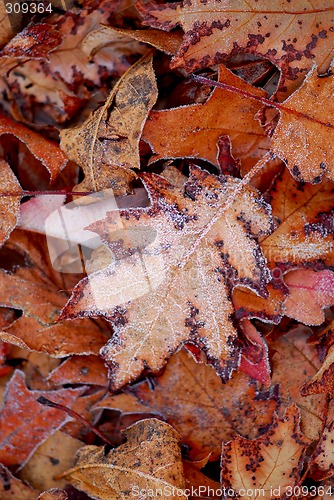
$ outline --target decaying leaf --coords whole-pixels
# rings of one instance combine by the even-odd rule
[[[68,416],[64,413],[54,409],[41,405],[36,401],[39,396],[43,396],[61,404],[71,405],[82,393],[82,389],[62,389],[55,391],[31,391],[26,387],[24,374],[20,371],[16,370],[7,387],[4,400],[0,412],[1,429],[0,432],[0,460],[2,464],[16,468],[14,469],[22,468],[38,446],[42,443],[54,432],[64,425],[68,420]],[[15,447],[15,453],[12,452]]]
[[[306,449],[310,442],[299,430],[299,411],[296,406],[290,405],[282,419],[275,417],[272,424],[266,432],[258,438],[252,441],[238,437],[223,446],[221,463],[223,468],[221,477],[223,485],[234,490],[238,498],[253,499],[260,497],[268,500],[274,497],[282,497],[286,492],[288,486],[293,487],[300,479]]]
[[[66,152],[70,159],[82,166],[86,177],[84,183],[80,183],[80,190],[90,190],[97,191],[112,187],[115,194],[123,194],[129,190],[128,183],[136,176],[131,168],[140,168],[139,143],[141,132],[148,114],[157,99],[157,90],[151,57],[145,57],[131,67],[119,81],[112,91],[104,105],[93,113],[84,124],[78,127],[61,131],[61,147]]]
[[[334,475],[334,445],[333,447],[334,439],[334,400],[331,399],[329,406],[326,422],[323,432],[315,450],[311,458],[310,465],[311,473],[311,477],[317,481],[326,479]]]
[[[7,468],[0,464],[0,494],[2,500],[11,500],[15,499],[26,500],[36,500],[38,493],[38,491],[25,484],[19,479],[13,476],[11,472]]]
[[[110,212],[107,218],[89,226],[116,255],[116,259],[105,269],[93,273],[78,284],[61,315],[61,319],[103,315],[113,322],[115,332],[109,343],[103,350],[103,356],[110,366],[113,386],[118,388],[139,376],[144,368],[157,372],[182,343],[189,341],[204,349],[218,373],[227,378],[237,361],[237,354],[233,344],[237,333],[232,323],[233,308],[228,292],[234,285],[243,284],[265,296],[269,275],[265,262],[254,238],[271,230],[272,222],[267,205],[256,190],[247,185],[236,202],[235,195],[241,182],[231,177],[219,178],[193,166],[188,182],[182,189],[176,188],[162,177],[154,174],[142,175],[152,203],[149,208]],[[133,245],[140,249],[141,254],[130,252]],[[142,259],[148,271],[143,272]]]
[[[7,240],[12,230],[15,228],[18,221],[20,210],[20,193],[22,190],[14,174],[5,160],[0,160],[0,189],[1,193],[15,193],[17,195],[0,197],[0,247]]]
[[[72,356],[67,359],[52,372],[47,379],[57,385],[74,384],[90,384],[103,386],[107,386],[108,384],[107,370],[103,362],[100,357],[91,355],[92,356]]]
[[[193,457],[201,457],[209,452],[211,460],[218,459],[220,454],[222,441],[227,441],[239,433],[247,437],[256,437],[271,421],[274,412],[277,408],[277,402],[274,396],[274,391],[260,392],[255,382],[251,384],[249,378],[239,373],[234,374],[227,384],[223,384],[212,368],[202,364],[197,364],[186,351],[182,350],[170,359],[163,375],[152,380],[150,385],[146,382],[135,386],[130,393],[112,396],[108,395],[97,404],[95,408],[117,409],[125,413],[133,412],[142,413],[154,412],[160,415],[181,434],[183,442],[189,447],[188,453]]]
[[[60,488],[53,488],[49,490],[42,493],[41,494],[38,498],[38,500],[67,500],[68,498],[67,493],[63,490],[58,489]]]
[[[0,269],[0,305],[21,310],[24,314],[7,328],[0,331],[0,338],[5,341],[33,351],[44,352],[57,357],[64,357],[70,354],[98,354],[99,349],[103,346],[108,337],[98,325],[86,320],[74,323],[62,322],[57,322],[60,311],[69,295],[63,290],[70,288],[76,280],[66,283],[63,276],[52,269],[44,236],[19,230],[15,231],[0,253],[0,265],[8,265],[11,271]],[[10,257],[14,260],[13,269],[10,268]],[[16,262],[20,262],[21,266],[15,266]]]
[[[282,70],[281,90],[291,92],[299,85],[314,61],[318,62],[321,72],[326,72],[333,56],[333,6],[331,0],[317,0],[309,2],[282,0],[248,2],[244,0],[228,0],[224,2],[217,0],[189,0],[171,3],[139,2],[139,11],[143,14],[145,24],[168,31],[179,25],[183,28],[185,33],[181,47],[172,61],[172,68],[183,66],[189,72],[224,61],[239,53],[257,54],[269,59]]]
[[[308,395],[307,398],[301,390],[305,383],[309,382],[321,366],[315,346],[308,344],[307,340],[310,334],[310,330],[305,327],[300,327],[292,330],[276,341],[269,343],[271,349],[274,353],[271,360],[272,374],[272,384],[280,384],[281,401],[283,408],[288,406],[293,403],[297,404],[301,414],[301,429],[304,435],[312,440],[318,439],[322,430],[327,409],[327,399],[326,395],[320,394]]]
[[[280,110],[280,118],[271,141],[271,151],[282,159],[289,168],[291,172],[298,180],[306,182],[319,183],[324,175],[334,181],[334,125],[333,121],[334,105],[332,97],[334,92],[334,77],[331,71],[320,79],[315,66],[307,76],[301,87],[284,102],[284,106]]]
[[[323,323],[325,319],[324,308],[334,305],[334,272],[327,270],[316,272],[309,270],[298,270],[290,272],[284,276],[284,281],[289,289],[289,295],[285,303],[285,314],[307,325],[319,325]]]
[[[278,178],[270,191],[271,203],[274,218],[278,225],[277,229],[271,234],[262,238],[260,244],[269,266],[273,268],[278,267],[283,270],[297,267],[316,267],[332,266],[334,262],[334,251],[333,236],[334,232],[332,202],[334,183],[329,181],[324,181],[318,185],[299,183],[292,178],[286,168]]]
[[[205,104],[196,104],[160,111],[151,111],[143,132],[143,139],[149,143],[154,153],[152,160],[176,158],[195,158],[207,160],[220,168],[218,139],[223,136],[228,136],[231,142],[234,157],[241,161],[244,168],[248,171],[269,149],[269,141],[264,132],[254,117],[255,113],[260,109],[261,104],[219,88],[215,88]],[[219,81],[232,85],[242,90],[253,92],[256,96],[265,96],[264,90],[254,88],[233,74],[225,66],[220,66]]]
[[[0,136],[6,134],[10,134],[14,136],[27,146],[31,153],[46,167],[50,174],[51,182],[54,181],[57,176],[66,165],[68,160],[65,154],[55,142],[44,138],[44,137],[21,124],[16,122],[8,117],[0,114]]]
[[[147,496],[152,492],[151,496],[156,496],[155,492],[160,489],[168,488],[172,491],[181,490],[185,485],[179,440],[179,436],[170,425],[155,419],[147,419],[134,424],[125,431],[127,442],[116,449],[107,452],[103,447],[89,446],[79,449],[77,465],[65,473],[65,474],[78,489],[86,492],[94,498],[103,500],[118,499],[137,494],[144,489]]]

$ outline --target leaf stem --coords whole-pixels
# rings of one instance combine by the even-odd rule
[[[76,412],[65,406],[54,402],[48,399],[41,395],[37,400],[40,404],[64,411],[70,416],[80,421],[88,427],[93,432],[105,442],[114,448],[114,445],[102,432],[97,429],[88,421]]]

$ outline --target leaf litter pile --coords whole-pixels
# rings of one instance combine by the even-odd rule
[[[160,0],[69,0],[44,11],[12,17],[0,5],[0,390],[0,499],[49,500],[148,498],[330,498],[334,493],[334,136],[334,0],[293,1],[287,0],[184,0],[176,3]]]

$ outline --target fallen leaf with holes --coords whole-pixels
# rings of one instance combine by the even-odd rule
[[[318,443],[312,455],[309,466],[310,468],[310,475],[314,480],[319,481],[332,477],[334,473],[334,449],[333,445],[334,441],[334,400],[331,399],[327,415],[325,427]]]
[[[179,443],[180,438],[176,431],[168,424],[155,419],[147,419],[134,424],[125,431],[126,443],[108,452],[103,447],[91,446],[86,446],[79,450],[77,465],[68,471],[64,473],[75,487],[87,493],[94,498],[102,500],[110,500],[110,498],[121,498],[129,494],[134,495],[144,488],[147,492],[167,488],[183,489],[185,485],[181,455]]]
[[[59,314],[69,295],[64,290],[71,289],[77,281],[76,275],[66,278],[52,269],[44,236],[20,230],[16,230],[0,252],[0,306],[5,307],[11,307],[22,311],[23,315],[7,328],[3,328],[0,334],[2,340],[26,349],[34,351],[44,352],[56,357],[64,357],[70,354],[98,354],[99,349],[104,345],[108,337],[103,328],[89,320],[79,321],[74,323],[62,322],[57,322]],[[9,266],[12,259],[13,269],[3,270],[2,266]]]
[[[226,61],[237,54],[255,54],[268,58],[281,69],[281,91],[290,93],[298,87],[314,61],[320,63],[320,72],[326,72],[333,56],[333,39],[334,10],[331,0],[316,0],[307,4],[301,1],[292,3],[288,0],[274,0],[269,3],[265,0],[250,3],[245,0],[228,0],[222,3],[218,0],[188,0],[190,1],[173,3],[139,2],[138,8],[144,17],[144,23],[156,28],[168,31],[180,25],[185,33],[181,47],[172,61],[172,68],[183,67],[189,72],[221,62]]]
[[[249,437],[256,437],[270,422],[274,412],[278,407],[274,392],[260,391],[255,382],[251,383],[249,378],[239,373],[234,374],[227,384],[223,384],[212,368],[203,364],[197,364],[189,353],[182,350],[170,359],[163,374],[152,380],[150,384],[144,382],[133,387],[130,393],[117,395],[108,395],[96,405],[95,410],[104,408],[119,410],[125,413],[133,412],[140,413],[154,412],[160,415],[181,434],[184,443],[189,447],[189,455],[194,458],[210,453],[210,460],[218,459],[221,451],[221,442],[226,441],[238,434]]]
[[[107,346],[100,352],[112,370],[111,382],[116,389],[137,378],[145,367],[156,373],[183,342],[189,341],[204,349],[210,361],[221,375],[228,378],[237,361],[237,354],[233,344],[237,334],[231,319],[233,308],[229,295],[229,288],[241,283],[265,296],[269,274],[255,238],[271,230],[272,224],[269,208],[256,190],[248,186],[241,187],[240,181],[231,177],[219,178],[193,166],[188,182],[179,190],[162,177],[155,174],[142,174],[152,203],[148,208],[110,212],[106,218],[89,226],[90,230],[98,233],[106,246],[116,255],[116,259],[105,269],[95,271],[77,285],[61,315],[61,319],[105,315],[114,325],[115,333]],[[132,253],[131,248],[133,244],[142,254]],[[147,271],[143,272],[141,259],[144,259]],[[235,196],[238,189],[243,190],[236,201]]]
[[[305,436],[312,440],[317,440],[321,434],[327,409],[327,397],[323,394],[316,394],[307,396],[303,395],[301,391],[303,386],[311,380],[321,366],[315,346],[307,343],[307,340],[310,335],[310,330],[305,327],[301,326],[292,330],[279,339],[274,342],[269,342],[269,346],[273,353],[271,361],[272,371],[272,384],[280,384],[280,398],[283,408],[293,403],[297,404],[301,413],[301,429]]]
[[[157,99],[157,90],[151,57],[145,57],[134,65],[130,69],[119,81],[112,91],[104,105],[94,112],[82,126],[61,131],[61,148],[66,152],[70,159],[81,165],[85,173],[85,180],[79,186],[79,190],[90,190],[97,191],[109,188],[113,188],[115,194],[123,194],[129,190],[128,184],[136,176],[132,168],[140,168],[139,143],[141,132],[148,114]]]
[[[24,483],[19,479],[13,476],[11,472],[4,465],[0,464],[0,494],[2,500],[12,500],[16,498],[22,500],[36,500],[38,493],[38,491]]]
[[[17,224],[20,212],[20,194],[22,190],[20,185],[11,169],[5,160],[0,160],[0,190],[1,194],[10,193],[17,193],[13,196],[1,196],[0,201],[0,212],[1,216],[0,227],[0,247],[8,239],[10,234]]]
[[[234,489],[237,494],[243,492],[242,496],[246,499],[256,499],[260,492],[261,497],[268,500],[276,496],[283,496],[289,486],[293,488],[299,482],[304,460],[305,451],[310,442],[299,430],[299,410],[295,405],[291,405],[286,411],[284,416],[281,420],[276,416],[268,430],[259,437],[252,441],[239,437],[223,445],[221,461],[222,467],[221,477],[223,486]],[[279,488],[280,493],[273,493],[274,488]],[[253,491],[253,495],[248,493]]]
[[[334,183],[324,180],[320,185],[314,185],[299,183],[291,177],[289,172],[286,168],[276,180],[270,192],[270,201],[274,218],[278,225],[277,229],[270,235],[261,238],[260,245],[271,269],[278,267],[283,270],[299,267],[322,266],[332,266],[334,262],[334,247],[333,240],[334,230],[332,206]]]
[[[25,384],[25,376],[20,370],[16,370],[7,387],[5,394],[4,401],[0,410],[0,420],[1,424],[0,437],[0,460],[4,465],[9,466],[15,469],[22,468],[38,446],[42,443],[54,432],[64,425],[68,420],[68,415],[55,409],[42,406],[36,401],[38,397],[42,395],[60,404],[71,405],[82,393],[83,389],[62,389],[55,391],[29,391]],[[12,452],[15,447],[15,453]]]
[[[334,91],[334,77],[331,70],[324,78],[319,78],[316,67],[314,67],[300,87],[284,102],[284,106],[280,110],[280,117],[271,142],[271,151],[286,163],[291,172],[298,180],[315,184],[320,182],[324,175],[333,181],[334,177],[334,124],[333,120],[334,106],[332,98]]]
[[[232,147],[233,156],[241,161],[243,168],[247,170],[257,162],[270,147],[269,141],[261,127],[254,117],[255,113],[260,109],[261,105],[242,96],[219,88],[214,88],[213,92],[204,104],[196,104],[158,111],[151,111],[145,125],[142,138],[150,144],[154,154],[151,161],[162,159],[181,158],[195,158],[207,160],[220,169],[218,140],[223,136],[229,136]],[[265,95],[264,90],[256,89],[231,73],[227,68],[220,66],[219,80],[242,90],[250,91],[261,98]]]
[[[298,270],[287,273],[284,277],[284,281],[289,289],[289,294],[284,306],[286,315],[294,319],[307,325],[321,325],[325,320],[324,308],[334,305],[334,272],[326,270],[315,272],[311,270]]]

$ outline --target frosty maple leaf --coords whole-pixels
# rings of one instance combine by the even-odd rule
[[[185,32],[182,45],[172,61],[172,68],[183,66],[189,72],[224,61],[239,53],[259,54],[269,59],[282,70],[281,90],[291,93],[300,83],[314,61],[319,62],[321,72],[327,71],[333,54],[333,43],[334,9],[331,0],[316,0],[309,2],[282,0],[267,1],[227,0],[223,2],[219,0],[190,0],[186,1],[162,4],[151,1],[146,4],[140,2],[138,8],[144,17],[144,23],[168,31],[180,24]]]
[[[222,483],[229,488],[233,488],[237,494],[243,490],[245,494],[239,495],[248,500],[257,498],[260,490],[261,497],[268,500],[274,496],[283,496],[288,486],[292,487],[299,481],[306,449],[310,442],[299,430],[299,410],[294,404],[287,409],[284,419],[274,418],[273,423],[265,433],[255,440],[249,441],[241,437],[236,438],[223,446],[222,459]],[[272,489],[280,488],[280,495],[273,495]]]
[[[171,355],[186,341],[194,342],[205,350],[210,361],[221,375],[227,377],[236,362],[236,354],[233,343],[237,333],[232,323],[233,307],[229,296],[231,287],[237,284],[243,284],[265,295],[266,285],[270,278],[261,252],[254,238],[271,230],[272,224],[269,207],[256,190],[231,177],[221,178],[211,175],[197,167],[192,167],[190,178],[183,189],[176,188],[163,178],[155,174],[143,174],[143,179],[153,205],[146,209],[138,209],[110,212],[106,219],[93,224],[88,228],[100,234],[102,241],[119,257],[106,268],[93,273],[78,284],[61,315],[61,319],[102,315],[111,320],[115,328],[115,332],[110,342],[103,350],[102,355],[112,368],[112,384],[118,388],[137,377],[145,367],[157,372]],[[143,274],[141,260],[136,252],[125,247],[123,239],[135,238],[134,246],[140,246],[140,237],[145,239],[148,229],[156,231],[157,237],[146,249],[142,255],[150,269]],[[243,190],[238,200],[234,200],[238,189]],[[129,301],[129,290],[132,290],[135,300]],[[120,229],[125,229],[128,235],[122,236]]]
[[[165,110],[151,112],[144,128],[142,138],[149,143],[154,153],[151,162],[164,158],[198,158],[208,160],[219,168],[219,156],[218,141],[221,136],[228,135],[231,142],[233,155],[242,162],[243,167],[247,170],[257,162],[270,147],[270,143],[263,130],[254,117],[262,105],[244,97],[220,88],[215,88],[205,104],[193,104]],[[222,65],[219,72],[219,81],[245,91],[251,92],[260,97],[264,97],[265,93],[260,89],[256,89],[232,73]]]

